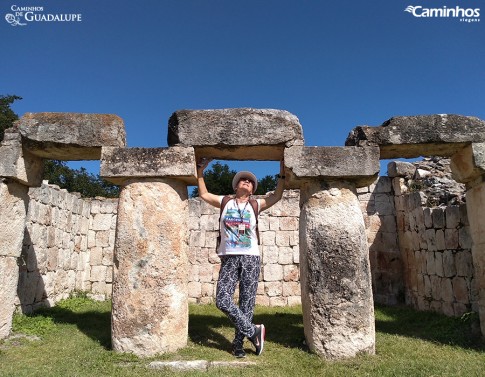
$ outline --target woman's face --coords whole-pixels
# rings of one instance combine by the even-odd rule
[[[253,193],[254,185],[253,181],[248,178],[241,178],[238,183],[237,188],[238,189],[242,189],[252,194]]]

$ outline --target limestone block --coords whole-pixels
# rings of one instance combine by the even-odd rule
[[[17,290],[19,275],[19,268],[17,264],[17,257],[0,255],[0,288],[0,302],[2,303],[0,306],[0,339],[4,339],[10,334],[12,323],[12,318],[15,308],[15,299],[17,295]]]
[[[0,207],[1,211],[0,220],[0,256],[19,257],[21,253],[22,245],[24,237],[24,231],[27,213],[28,200],[28,188],[25,186],[16,182],[9,182],[0,178]]]
[[[484,174],[485,174],[485,142],[477,143],[477,141],[485,141],[476,139],[475,142],[468,145],[456,153],[452,156],[450,165],[453,177],[456,181],[466,183],[471,181]]]
[[[442,208],[437,207],[432,209],[431,214],[434,228],[444,228],[445,226],[445,217],[444,212]]]
[[[102,148],[100,171],[100,176],[105,179],[116,184],[120,184],[129,179],[146,178],[176,178],[182,180],[191,185],[196,185],[195,156],[193,147],[179,147],[161,148],[126,148],[106,147]]]
[[[389,163],[388,162],[387,168],[388,176],[391,177],[397,177],[412,178],[414,175],[416,168],[413,164],[408,162],[402,161],[393,161]]]
[[[290,247],[280,247],[279,250],[278,263],[282,265],[288,265],[293,263],[293,249]]]
[[[460,215],[459,206],[447,206],[445,210],[446,226],[446,228],[451,229],[457,228],[459,224],[460,220]]]
[[[286,282],[298,282],[298,286],[299,284],[299,280],[300,276],[299,273],[299,269],[297,265],[284,265],[283,268],[283,280]],[[300,292],[298,292],[299,296]]]
[[[445,243],[445,238],[443,229],[438,229],[436,232],[436,247],[438,251],[442,251],[446,248]]]
[[[448,277],[447,278],[455,276],[457,272],[456,269],[454,256],[452,250],[445,250],[443,254],[443,269],[444,277]]]
[[[197,155],[227,160],[281,160],[285,147],[304,144],[301,126],[297,117],[287,111],[266,109],[235,108],[237,109],[205,110],[178,110],[170,117],[168,127],[168,146],[179,145],[192,146],[197,150]]]
[[[350,132],[345,145],[350,146],[359,146],[378,145],[380,149],[380,159],[405,158],[412,158],[425,155],[430,156],[451,156],[466,145],[472,142],[485,142],[485,121],[475,117],[449,114],[437,114],[435,115],[407,116],[394,117],[386,121],[379,127],[361,126],[356,127]]]
[[[342,186],[322,189],[321,185],[315,183],[302,189],[302,207],[300,219],[300,273],[301,277],[303,317],[305,338],[310,349],[320,355],[329,358],[339,358],[352,357],[360,353],[375,353],[374,311],[370,269],[364,223],[354,186]]]
[[[368,186],[375,181],[380,169],[379,162],[379,149],[375,147],[362,148],[356,147],[307,147],[296,146],[285,149],[285,163],[288,173],[286,178],[288,186],[294,188],[298,188],[303,182],[316,179],[327,181],[352,181],[356,187]]]
[[[265,282],[265,292],[267,296],[272,297],[281,296],[283,291],[283,285],[281,281],[272,281],[270,282]]]
[[[456,301],[460,303],[467,304],[469,304],[470,301],[469,296],[470,298],[469,289],[467,283],[466,278],[460,277],[455,277],[452,279],[453,293]]]
[[[9,130],[8,128],[5,132],[6,136],[11,135],[11,137],[4,139],[0,145],[0,177],[10,178],[29,186],[38,186],[42,183],[43,167],[43,159],[33,155],[29,151],[22,147],[22,143],[19,134]]]
[[[405,180],[406,179],[397,177],[392,180],[392,187],[395,195],[398,196],[405,194],[408,192],[408,188],[405,184]]]
[[[92,219],[92,224],[91,229],[95,231],[106,231],[110,229],[111,228],[112,216],[111,214],[103,214],[99,213],[94,215]]]
[[[282,307],[287,305],[287,301],[286,297],[276,296],[274,297],[269,297],[269,306],[272,307]]]
[[[280,281],[283,279],[283,266],[278,264],[267,264],[263,266],[263,277],[265,282],[269,282]]]
[[[56,113],[26,113],[16,122],[16,126],[21,134],[24,146],[35,155],[49,159],[64,160],[98,160],[101,156],[101,146],[122,147],[126,146],[126,137],[124,125],[122,119],[116,115],[106,114]]]
[[[278,263],[279,253],[279,249],[277,246],[273,245],[267,246],[269,245],[263,245],[262,248],[262,263],[265,264],[274,264]]]
[[[114,350],[133,353],[139,356],[152,356],[159,353],[172,352],[187,345],[188,333],[188,290],[187,227],[188,211],[186,186],[181,182],[169,179],[159,179],[147,181],[133,182],[123,187],[119,201],[113,287],[112,332],[112,342]]]

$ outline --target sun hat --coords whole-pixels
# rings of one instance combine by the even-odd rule
[[[237,185],[241,179],[246,178],[250,179],[253,183],[253,194],[257,189],[258,182],[256,176],[252,173],[248,171],[239,171],[234,177],[232,182],[232,186],[234,190],[236,190]]]

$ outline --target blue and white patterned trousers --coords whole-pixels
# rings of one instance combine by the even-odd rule
[[[249,338],[253,336],[255,331],[255,326],[252,322],[260,269],[260,257],[252,255],[232,255],[230,256],[221,256],[221,267],[216,292],[216,306],[229,317],[236,329],[233,344],[236,347],[242,347],[245,336]],[[234,292],[239,281],[239,302],[237,306],[234,302]]]

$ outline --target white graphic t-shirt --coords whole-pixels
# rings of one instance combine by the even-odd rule
[[[249,202],[237,204],[235,199],[230,199],[227,203],[222,213],[220,222],[221,238],[221,242],[218,251],[218,255],[259,255],[259,250],[256,232],[256,221],[255,214],[251,205]],[[223,195],[218,198],[222,202]],[[260,201],[258,198],[258,209],[260,206]]]

